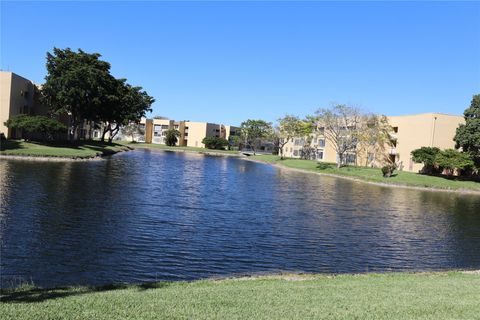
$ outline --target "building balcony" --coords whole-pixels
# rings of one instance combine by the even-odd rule
[[[397,149],[395,148],[391,148],[388,150],[388,154],[391,155],[397,155],[398,153],[397,154]]]

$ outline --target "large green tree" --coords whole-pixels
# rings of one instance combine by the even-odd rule
[[[95,120],[103,123],[103,131],[101,140],[104,141],[106,133],[109,133],[109,140],[111,143],[112,140],[118,132],[121,126],[126,126],[133,122],[137,122],[146,115],[146,112],[151,111],[151,106],[155,100],[150,96],[140,87],[130,86],[125,79],[117,79],[111,83],[111,87],[109,89],[109,95],[104,99],[104,103],[98,110],[95,116]]]
[[[54,48],[53,53],[47,52],[47,74],[42,90],[43,101],[54,113],[69,113],[71,121],[71,138],[76,139],[77,129],[80,124],[84,119],[89,120],[94,120],[99,109],[111,95],[110,90],[115,79],[110,75],[110,64],[100,59],[101,55],[97,53],[89,54],[80,49],[76,52],[68,48],[64,49]]]
[[[245,146],[250,147],[255,155],[256,151],[262,142],[262,140],[267,138],[272,135],[273,127],[272,129],[272,124],[263,120],[255,120],[249,119],[243,122],[242,121],[240,128],[242,137],[245,143]]]
[[[54,48],[52,53],[47,53],[47,74],[45,83],[42,88],[43,101],[54,113],[69,113],[71,121],[71,138],[76,139],[78,126],[85,120],[99,122],[103,124],[102,142],[108,132],[110,142],[118,132],[121,126],[138,121],[151,109],[154,99],[139,87],[133,86],[127,83],[126,79],[117,79],[111,75],[109,63],[100,59],[101,55],[97,53],[87,53],[80,49],[73,51],[69,48],[63,49]]]
[[[473,96],[470,106],[464,112],[465,124],[462,124],[457,128],[456,133],[454,140],[456,144],[456,148],[462,148],[462,151],[466,152],[475,160],[476,166],[480,168],[480,94],[478,94]]]

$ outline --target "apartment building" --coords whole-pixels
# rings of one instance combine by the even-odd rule
[[[39,99],[40,86],[27,79],[20,76],[12,72],[0,71],[0,133],[4,134],[6,138],[21,138],[21,132],[16,132],[15,130],[9,129],[3,124],[11,117],[21,114],[38,115],[46,115],[48,110],[40,104]]]
[[[173,129],[180,131],[180,136],[178,139],[178,146],[201,147],[206,147],[201,141],[206,137],[221,137],[228,140],[231,135],[236,135],[240,133],[240,129],[237,127],[219,124],[203,122],[181,121],[177,121],[169,119],[142,119],[140,124],[144,125],[145,137],[144,139],[145,143],[165,144],[166,130]]]
[[[451,115],[436,113],[428,113],[424,114],[399,116],[388,116],[389,122],[393,129],[392,137],[394,138],[394,147],[390,150],[390,154],[394,161],[400,165],[400,169],[407,171],[417,172],[422,169],[423,165],[413,162],[411,155],[412,151],[421,147],[436,147],[442,150],[455,147],[454,137],[456,132],[456,128],[461,124],[465,123],[463,116]]]
[[[31,81],[12,72],[0,71],[0,134],[4,134],[7,139],[22,139],[22,131],[7,128],[4,124],[9,118],[22,114],[47,116],[49,113],[48,107],[44,106],[40,101],[40,95],[42,86]],[[86,139],[92,138],[99,135],[99,131],[96,127],[94,122],[85,120],[77,129],[76,133],[79,138]],[[58,120],[68,126],[70,122],[70,117],[67,113],[55,116]],[[67,139],[67,134],[65,134],[64,139]]]
[[[424,165],[414,163],[411,156],[412,151],[421,147],[436,147],[442,149],[454,148],[455,144],[453,140],[457,128],[465,119],[461,116],[434,113],[398,116],[391,116],[387,118],[392,129],[391,135],[393,139],[393,146],[385,148],[383,157],[387,156],[393,161],[399,165],[399,169],[407,171],[416,172],[420,171]],[[310,146],[314,149],[310,158],[323,162],[337,162],[337,157],[336,152],[332,144],[325,136],[321,127],[311,138]],[[378,166],[382,165],[381,159],[376,159],[370,154],[359,152],[347,153],[345,160],[345,164],[356,165],[361,165]],[[284,147],[284,157],[301,158],[302,156],[303,147],[306,143],[305,138],[301,138],[297,137],[290,140]]]

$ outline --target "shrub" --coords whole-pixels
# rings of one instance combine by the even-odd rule
[[[320,162],[317,164],[317,168],[321,170],[332,169],[336,167],[336,164],[334,163],[330,163]]]
[[[180,132],[178,130],[172,129],[170,129],[166,131],[165,140],[165,144],[168,146],[175,146],[178,141],[178,137],[180,136]]]
[[[219,137],[205,137],[202,141],[203,144],[205,144],[206,148],[211,149],[225,149],[226,145],[227,147],[229,143],[226,139]]]
[[[67,128],[64,124],[55,119],[44,116],[33,116],[22,114],[13,117],[9,119],[4,123],[8,128],[13,129],[17,129],[22,131],[26,140],[30,140],[33,134],[40,134],[43,140],[48,140],[53,139],[54,135],[59,133],[66,132]]]
[[[436,159],[438,166],[446,170],[448,174],[453,174],[456,169],[459,174],[466,170],[472,169],[474,166],[474,162],[472,158],[469,154],[452,149],[449,149],[442,151],[437,155]]]
[[[436,169],[435,167],[437,162],[436,159],[439,153],[440,153],[440,149],[435,147],[421,147],[421,148],[413,150],[411,153],[413,161],[417,163],[422,163],[425,165],[422,169],[422,173],[430,174],[434,173]]]
[[[396,169],[397,168],[395,164],[388,164],[384,166],[381,169],[383,176],[383,177],[387,178],[392,176],[393,174],[393,173]]]

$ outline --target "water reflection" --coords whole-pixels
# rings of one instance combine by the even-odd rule
[[[480,267],[480,197],[474,196],[381,187],[346,180],[288,171],[240,159],[153,151],[135,151],[114,156],[106,161],[53,163],[1,161],[0,166],[0,224],[2,285],[8,285],[13,276],[29,279],[42,286],[190,279],[221,275],[282,271],[327,272],[360,272],[376,270],[421,270]]]

